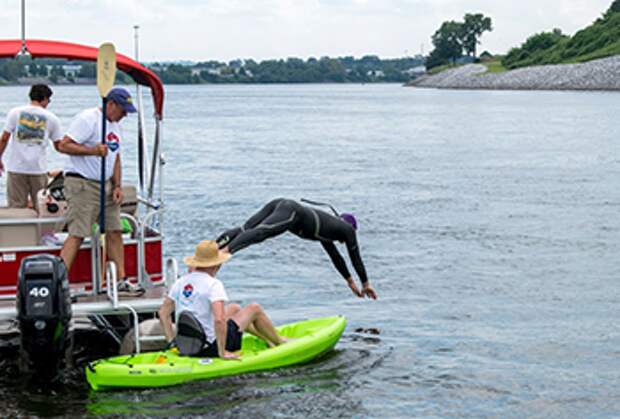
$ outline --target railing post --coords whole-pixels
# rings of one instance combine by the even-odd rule
[[[165,266],[164,275],[165,283],[168,288],[172,286],[178,277],[178,264],[175,258],[170,257],[166,259]]]
[[[159,202],[160,206],[159,211],[159,228],[160,234],[163,240],[164,232],[164,226],[163,228],[164,220],[164,210],[165,206],[164,199],[164,166],[166,165],[166,161],[164,153],[160,153],[159,164],[160,166],[159,171]]]
[[[118,299],[117,278],[117,274],[116,265],[113,261],[109,261],[106,265],[106,274],[107,290],[106,290],[108,298],[110,299],[114,308],[118,308]]]
[[[91,265],[92,279],[91,277],[92,288],[91,295],[95,295],[99,294],[102,290],[101,284],[102,274],[102,268],[101,264],[102,258],[101,256],[102,252],[100,240],[99,228],[98,225],[91,237]],[[78,251],[79,254],[79,248]]]

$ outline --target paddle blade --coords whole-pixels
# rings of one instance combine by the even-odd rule
[[[116,72],[116,54],[114,45],[111,43],[104,43],[99,48],[97,56],[97,75],[96,80],[99,93],[101,97],[106,97],[108,93],[114,85]]]

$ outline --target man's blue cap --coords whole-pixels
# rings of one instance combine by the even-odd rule
[[[125,88],[119,87],[113,87],[109,92],[107,96],[107,100],[111,100],[123,107],[126,113],[133,113],[137,112],[137,111],[133,104],[132,98],[129,92]]]

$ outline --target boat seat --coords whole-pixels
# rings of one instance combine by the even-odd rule
[[[16,208],[0,207],[0,247],[31,246],[37,246],[39,241],[42,226],[32,222],[28,222],[28,219],[37,219],[37,212],[31,209],[25,208]],[[8,225],[2,225],[2,220],[16,220],[23,219],[23,223]]]

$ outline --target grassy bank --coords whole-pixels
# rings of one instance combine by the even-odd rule
[[[501,73],[509,70],[502,65],[501,58],[502,57],[498,57],[488,61],[479,62],[487,67],[487,71],[480,74],[495,73]],[[465,64],[444,64],[446,65],[438,66],[433,68],[426,73],[429,75],[435,75],[447,70],[463,66]]]
[[[483,62],[481,63],[486,66],[488,70],[483,74],[492,73],[500,73],[508,71],[509,70],[505,67],[504,67],[501,61],[501,58],[497,58],[489,61]]]
[[[462,64],[445,64],[443,65],[434,67],[426,72],[430,75],[435,75],[449,69],[456,68],[462,66]]]
[[[615,12],[611,9],[603,17],[598,19],[591,25],[579,31],[572,37],[563,34],[558,30],[536,34],[528,38],[520,47],[512,49],[501,62],[508,69],[537,65],[571,63],[578,63],[620,54],[620,12]]]

